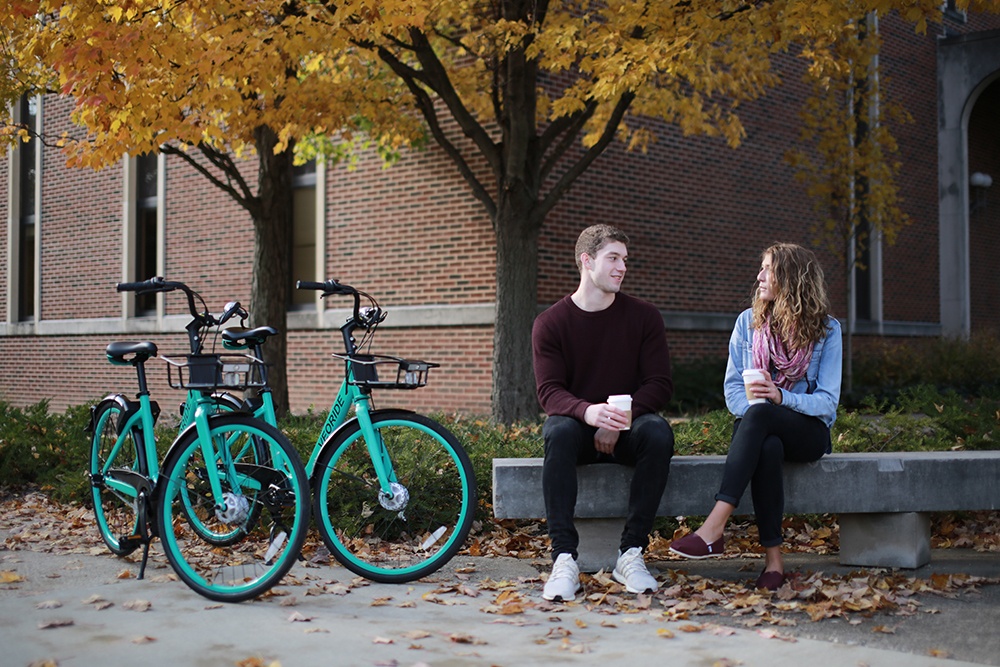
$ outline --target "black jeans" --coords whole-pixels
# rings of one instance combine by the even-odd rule
[[[736,506],[749,484],[762,547],[779,546],[783,542],[781,528],[784,504],[782,465],[784,461],[811,462],[819,459],[830,449],[830,431],[820,419],[802,414],[781,406],[765,403],[750,406],[743,418],[735,421],[732,441],[728,452],[720,491],[714,498]]]
[[[577,465],[601,462],[613,462],[635,467],[630,488],[628,512],[620,544],[622,552],[634,547],[646,548],[659,504],[667,482],[670,462],[674,448],[674,437],[670,424],[656,414],[646,414],[634,419],[631,430],[621,432],[613,455],[599,454],[594,445],[595,428],[568,416],[549,416],[543,426],[545,456],[542,479],[548,529],[552,545],[552,559],[563,553],[570,553],[576,559],[579,539],[573,519],[577,496]]]

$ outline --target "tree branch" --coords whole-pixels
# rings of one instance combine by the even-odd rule
[[[203,164],[194,159],[190,153],[170,144],[165,144],[159,148],[164,154],[178,156],[206,178],[213,184],[231,197],[252,215],[258,206],[258,200],[242,176],[237,166],[230,156],[201,143],[196,148],[218,169],[226,176],[226,181],[220,178]]]
[[[540,149],[543,155],[547,155],[541,169],[540,176],[540,183],[544,183],[549,174],[575,140],[586,123],[593,115],[598,105],[592,100],[587,103],[583,112],[557,119],[545,129],[542,136]],[[553,150],[548,154],[549,146],[559,136],[559,141]]]
[[[401,62],[394,54],[383,47],[377,47],[378,56],[404,81],[410,91],[434,138],[456,165],[460,173],[470,186],[475,197],[482,202],[491,218],[495,217],[496,203],[482,183],[477,177],[454,143],[448,139],[443,130],[431,97],[421,84],[424,80],[423,73]]]
[[[616,132],[625,113],[635,97],[635,93],[627,92],[622,95],[605,126],[601,136],[593,147],[587,150],[581,158],[568,169],[532,212],[533,217],[532,224],[540,226],[549,212],[572,185],[575,181],[603,152],[613,139]]]
[[[498,147],[489,135],[468,110],[453,86],[447,71],[441,63],[425,35],[416,29],[410,31],[416,56],[421,65],[420,80],[434,91],[446,106],[462,130],[477,146],[495,174],[501,175],[503,167]]]

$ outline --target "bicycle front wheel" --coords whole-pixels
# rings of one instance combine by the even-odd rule
[[[368,444],[356,419],[348,423],[328,440],[318,460],[314,476],[314,516],[324,542],[337,559],[351,571],[378,582],[396,583],[414,580],[432,573],[449,561],[463,545],[472,525],[476,499],[476,483],[470,459],[453,434],[435,421],[407,411],[389,410],[371,414],[377,442]],[[392,474],[389,493],[383,492],[369,451],[377,451]]]
[[[93,506],[96,521],[101,537],[112,553],[122,557],[130,554],[141,544],[139,520],[140,516],[137,491],[133,488],[127,493],[113,486],[114,481],[138,480],[146,471],[142,457],[144,452],[141,434],[134,428],[123,434],[120,430],[124,422],[125,404],[109,398],[96,407],[93,417],[93,430],[91,442],[90,471]]]
[[[284,435],[274,427],[243,414],[226,414],[209,417],[210,443],[203,443],[194,428],[185,432],[172,447],[162,468],[156,507],[160,538],[165,552],[176,573],[188,586],[209,599],[226,602],[237,602],[256,597],[270,589],[291,569],[300,553],[310,523],[309,484],[298,453]],[[206,539],[206,535],[240,535],[240,540]],[[213,485],[221,489],[221,499],[213,493]]]

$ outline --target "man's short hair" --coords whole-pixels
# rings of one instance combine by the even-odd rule
[[[600,250],[609,242],[617,241],[629,246],[629,237],[619,229],[613,226],[605,224],[598,224],[586,228],[579,236],[576,244],[575,253],[577,268],[582,271],[582,264],[580,258],[581,254],[586,253],[591,257],[595,257]]]

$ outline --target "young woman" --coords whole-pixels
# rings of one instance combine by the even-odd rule
[[[725,526],[749,483],[761,542],[766,552],[764,570],[757,580],[756,587],[777,590],[784,582],[784,566],[781,552],[784,497],[782,474],[782,461],[812,462],[831,451],[830,429],[835,420],[842,378],[842,349],[841,330],[838,321],[830,315],[822,270],[813,252],[794,244],[776,244],[764,251],[752,306],[739,316],[731,337],[724,389],[728,409],[735,416],[734,431],[715,505],[704,523],[695,532],[673,542],[671,551],[687,558],[703,558],[721,555],[724,549],[723,535]],[[746,369],[764,369],[762,377],[744,383],[742,373]],[[767,400],[751,405],[748,396]]]

